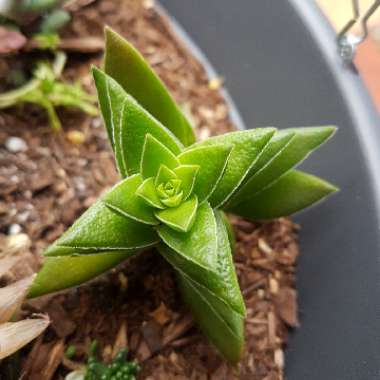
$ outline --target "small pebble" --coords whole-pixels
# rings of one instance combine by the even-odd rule
[[[220,89],[223,83],[223,78],[217,77],[210,79],[208,84],[209,88],[213,90],[216,90]]]
[[[86,184],[83,178],[81,177],[74,177],[73,179],[74,185],[78,192],[81,193],[85,192],[86,190]]]
[[[24,197],[27,199],[31,199],[33,194],[30,190],[26,190],[24,193]],[[30,209],[34,207],[30,204],[29,204],[26,206],[30,208]]]
[[[260,299],[264,299],[265,295],[265,291],[264,290],[260,288],[260,289],[257,290],[257,294]]]
[[[6,139],[5,144],[6,149],[10,152],[15,153],[27,151],[28,147],[26,143],[22,138],[16,137],[10,137]]]
[[[30,212],[28,211],[24,211],[18,214],[18,221],[21,223],[25,223],[28,219],[30,215]]]
[[[87,165],[88,164],[88,160],[84,158],[79,158],[78,161],[78,165],[83,167]]]
[[[8,179],[12,182],[17,183],[19,182],[19,179],[17,175],[13,175]]]
[[[100,128],[102,125],[102,119],[100,117],[96,117],[92,119],[91,123],[91,127],[96,128]]]
[[[285,362],[284,358],[284,354],[282,349],[276,349],[274,353],[274,360],[276,364],[279,369],[283,369],[284,367]]]
[[[58,168],[56,172],[57,175],[62,178],[66,177],[66,171],[62,168]]]
[[[68,141],[75,145],[79,145],[83,144],[86,138],[85,134],[83,132],[76,130],[72,130],[66,133],[66,137]]]
[[[144,8],[149,9],[150,9],[154,8],[155,4],[154,0],[144,0],[143,3]]]
[[[28,235],[23,233],[19,233],[11,235],[7,238],[7,242],[6,246],[8,250],[17,251],[19,251],[23,249],[27,249],[30,245],[31,243],[30,239]],[[21,228],[18,224],[14,225],[17,226]]]
[[[200,140],[202,141],[207,139],[208,138],[209,138],[211,133],[209,128],[201,128],[199,131],[198,135],[199,139]]]
[[[21,233],[22,229],[22,227],[18,224],[11,224],[8,229],[8,235],[16,235]]]

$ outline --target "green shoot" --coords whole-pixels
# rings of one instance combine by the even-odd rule
[[[0,95],[0,109],[12,107],[25,103],[36,104],[44,109],[48,117],[49,122],[53,130],[57,131],[61,130],[61,123],[57,115],[55,108],[59,106],[77,108],[90,115],[97,115],[98,111],[94,104],[97,98],[85,92],[79,83],[72,84],[66,83],[59,79],[62,73],[66,60],[66,55],[62,52],[57,52],[55,60],[52,64],[45,62],[38,62],[31,78],[26,84],[17,89],[1,94]]]
[[[129,361],[126,359],[127,353],[126,349],[120,351],[113,360],[110,364],[105,364],[98,360],[96,353],[97,349],[97,345],[96,342],[93,342],[90,352],[90,356],[89,356],[85,374],[84,376],[84,380],[136,380],[136,376],[140,369],[138,365],[135,361]]]

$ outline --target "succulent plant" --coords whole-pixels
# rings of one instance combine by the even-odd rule
[[[49,323],[49,319],[45,316],[41,316],[37,318],[10,322],[10,321],[23,302],[29,287],[33,280],[34,275],[15,282],[7,286],[0,288],[0,361],[6,357],[14,353],[19,349],[24,346],[43,332]],[[14,258],[10,257],[0,258],[0,277],[7,273],[16,262]]]
[[[87,365],[66,375],[65,380],[135,380],[140,368],[137,362],[127,360],[128,349],[121,349],[115,356],[109,364],[102,363],[97,356],[98,345],[97,341],[92,341],[90,348],[90,353],[87,361]]]
[[[127,351],[126,349],[119,351],[115,357],[109,365],[106,365],[99,361],[96,355],[96,344],[92,349],[89,357],[88,362],[84,376],[84,380],[136,380],[136,376],[140,369],[138,365],[135,361],[127,361],[126,357],[127,355]]]
[[[4,17],[7,20],[13,20],[19,26],[30,25],[30,23],[36,19],[41,18],[41,21],[38,26],[39,32],[44,33],[50,32],[48,33],[56,32],[66,24],[70,19],[70,14],[65,10],[60,8],[62,0],[2,0],[0,3],[0,16]]]
[[[231,230],[224,212],[232,213],[255,220],[272,218],[289,215],[313,204],[336,190],[334,186],[316,177],[293,168],[334,133],[335,128],[331,126],[287,129],[263,128],[233,132],[196,142],[192,128],[158,77],[139,54],[128,42],[111,30],[106,29],[105,71],[94,68],[93,72],[100,105],[109,138],[122,179],[93,205],[55,242],[45,252],[47,258],[28,295],[32,297],[78,285],[102,273],[143,250],[155,247],[174,269],[181,292],[200,327],[225,358],[232,363],[238,362],[241,356],[244,340],[243,324],[245,307],[233,265],[231,242]]]
[[[94,40],[88,39],[77,39],[73,41],[67,40],[65,45],[56,32],[70,20],[70,16],[67,11],[57,8],[62,2],[61,0],[6,0],[0,3],[0,25],[3,24],[7,27],[2,29],[8,40],[14,39],[4,46],[0,53],[9,54],[17,52],[27,44],[29,49],[47,50],[54,55],[54,61],[37,61],[31,77],[28,81],[23,80],[26,75],[23,70],[10,71],[10,78],[20,86],[14,89],[0,94],[0,109],[5,109],[27,103],[38,105],[45,110],[52,129],[57,131],[61,129],[61,123],[54,108],[61,106],[79,109],[88,114],[94,116],[98,114],[97,109],[94,105],[96,98],[84,90],[80,82],[70,84],[60,79],[67,59],[66,52],[58,51],[60,47],[75,48],[91,45],[88,50],[94,52]],[[24,24],[28,25],[29,29],[36,31],[28,40],[22,33],[14,31]],[[42,19],[37,28],[30,25],[35,18]],[[8,20],[13,20],[17,25],[9,24]],[[2,15],[6,19],[1,19]]]
[[[30,103],[35,104],[43,108],[46,112],[52,129],[58,131],[61,129],[61,124],[54,107],[61,106],[76,108],[94,116],[98,114],[97,108],[94,106],[95,98],[91,95],[84,91],[79,83],[75,84],[66,83],[59,80],[66,61],[66,55],[62,52],[57,52],[55,60],[53,64],[46,62],[38,62],[34,71],[32,79],[22,86],[16,89],[0,94],[0,109],[12,107],[25,103]],[[47,38],[42,40],[42,36],[39,36],[41,41],[45,43],[49,43]]]

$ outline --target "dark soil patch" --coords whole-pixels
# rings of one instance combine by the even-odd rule
[[[109,360],[119,347],[127,345],[132,358],[138,358],[142,366],[141,379],[227,379],[278,380],[283,378],[283,349],[287,339],[288,326],[297,326],[297,305],[294,284],[296,259],[298,254],[296,226],[285,218],[262,224],[257,224],[232,218],[238,241],[235,256],[235,263],[248,311],[246,323],[246,347],[244,359],[238,369],[234,370],[224,363],[194,325],[177,293],[171,269],[156,252],[147,252],[89,284],[65,293],[36,300],[26,305],[24,312],[48,312],[53,322],[46,333],[24,352],[24,379],[63,379],[65,374],[81,365],[85,360],[87,349],[91,340],[96,339],[101,343],[101,354],[105,360]],[[61,110],[60,115],[65,131],[55,136],[46,125],[47,121],[41,112],[31,107],[0,112],[0,256],[14,250],[23,259],[16,269],[16,278],[39,268],[42,250],[63,232],[104,191],[118,180],[110,148],[100,119]],[[189,114],[200,138],[232,130],[227,107],[218,89],[220,82],[216,79],[210,81],[200,64],[186,51],[170,30],[165,20],[160,17],[148,2],[100,0],[76,11],[72,22],[65,32],[65,37],[102,36],[103,25],[108,24],[133,42],[150,62]],[[81,78],[88,88],[93,89],[89,68],[92,63],[99,64],[101,56],[74,55],[69,56],[69,64],[64,76],[75,79]],[[27,146],[25,150],[15,153],[6,148],[7,139],[14,136],[22,138]],[[79,130],[86,136],[82,145],[74,145],[67,140],[69,130]],[[70,361],[62,354],[68,345],[76,345],[76,354]],[[11,61],[2,60],[1,65],[5,71],[12,67]]]

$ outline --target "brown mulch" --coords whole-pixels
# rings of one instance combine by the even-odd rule
[[[84,362],[90,341],[96,339],[100,342],[102,358],[109,360],[120,347],[128,346],[131,358],[137,358],[142,366],[141,379],[205,379],[220,380],[227,379],[276,380],[283,379],[284,351],[289,328],[298,325],[296,292],[294,288],[296,259],[298,254],[297,227],[286,218],[259,224],[232,217],[237,239],[235,261],[240,283],[247,307],[245,356],[236,370],[222,361],[193,323],[177,293],[171,269],[156,252],[146,252],[88,285],[55,296],[38,299],[27,304],[23,313],[47,312],[52,320],[51,328],[25,352],[23,363],[24,379],[63,379],[66,373],[77,368]],[[118,180],[109,144],[100,118],[90,118],[79,113],[59,110],[65,131],[55,136],[47,126],[46,117],[37,109],[29,106],[0,113],[0,256],[14,251],[23,258],[14,276],[28,274],[39,267],[42,250],[56,238],[103,192]],[[219,91],[221,80],[207,78],[202,66],[183,48],[164,21],[151,6],[151,2],[100,0],[82,2],[90,4],[77,10],[72,22],[65,32],[65,38],[102,36],[103,25],[108,24],[128,38],[136,45],[163,79],[196,127],[199,138],[231,130],[227,107]],[[72,54],[65,74],[66,78],[81,78],[86,86],[93,90],[89,69],[90,64],[100,64],[101,56]],[[81,131],[86,139],[78,146],[70,142],[68,131]],[[9,147],[9,137],[20,137],[27,145],[14,152]],[[73,358],[67,359],[63,353],[71,344],[77,348]],[[0,61],[5,73],[12,67],[14,59]]]

